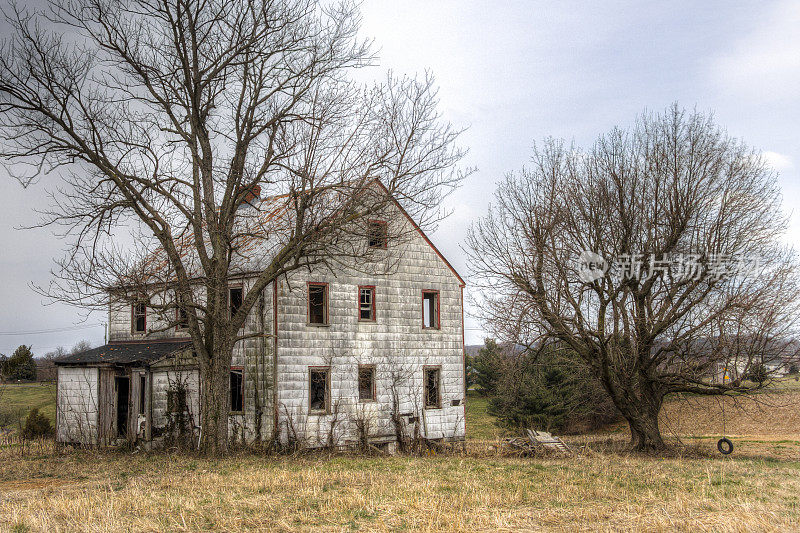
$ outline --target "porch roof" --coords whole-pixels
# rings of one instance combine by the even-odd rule
[[[57,359],[53,362],[58,365],[77,364],[125,364],[148,363],[190,347],[192,343],[188,341],[171,342],[161,341],[139,342],[118,342],[108,344],[82,352]]]

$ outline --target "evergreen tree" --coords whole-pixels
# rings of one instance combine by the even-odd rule
[[[10,357],[0,362],[0,373],[5,379],[14,380],[35,380],[37,375],[37,369],[30,346],[20,345]]]
[[[579,425],[594,427],[616,419],[618,414],[608,395],[590,375],[588,371],[574,355],[566,351],[553,349],[537,353],[529,351],[507,358],[507,362],[497,383],[496,394],[490,401],[488,411],[498,419],[498,425],[510,429],[535,429],[548,431],[569,429]]]
[[[497,388],[497,384],[502,375],[502,368],[504,360],[504,355],[501,347],[497,344],[495,340],[487,338],[484,342],[484,347],[480,349],[477,355],[471,359],[471,367],[472,380],[480,387],[480,391],[486,395],[492,395],[496,393]]]

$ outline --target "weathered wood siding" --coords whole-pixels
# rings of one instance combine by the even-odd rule
[[[98,435],[98,369],[81,367],[58,367],[57,407],[58,411],[57,441],[93,445],[97,443]]]
[[[103,446],[111,445],[116,439],[116,416],[117,398],[115,384],[115,378],[117,371],[113,368],[99,368],[99,380],[97,409],[98,411],[98,443]]]
[[[274,343],[272,335],[273,331],[273,288],[270,284],[263,292],[261,297],[250,313],[243,329],[244,335],[256,334],[260,335],[239,342],[234,349],[232,366],[243,368],[244,408],[242,414],[231,414],[229,420],[229,431],[232,437],[239,441],[250,442],[258,440],[265,441],[273,437],[273,394],[274,368],[273,359]],[[245,292],[250,289],[253,280],[244,280],[242,284]]]
[[[189,420],[192,427],[200,427],[199,376],[199,371],[194,369],[181,369],[179,370],[154,370],[151,375],[152,383],[152,426],[156,434],[165,430],[169,425],[171,419],[168,409],[168,391],[184,387],[186,391],[186,400]]]
[[[461,439],[465,436],[462,310],[462,288],[457,277],[420,234],[398,244],[390,241],[386,252],[393,267],[390,272],[371,275],[351,269],[343,269],[334,273],[319,268],[311,272],[295,272],[278,284],[278,403],[281,437],[285,441],[292,433],[311,444],[328,441],[332,432],[336,445],[358,439],[357,419],[368,419],[370,439],[392,438],[395,431],[391,422],[394,394],[399,402],[399,414],[411,415],[412,423],[405,428],[413,432],[414,416],[418,421],[420,433],[428,438]],[[331,366],[331,414],[309,414],[309,366]],[[329,326],[315,326],[307,324],[307,282],[329,283]],[[423,369],[425,365],[441,366],[441,409],[423,409]],[[422,329],[422,290],[438,290],[440,297],[440,329]],[[376,402],[359,402],[357,372],[359,364],[370,364],[376,367]],[[359,322],[358,289],[360,285],[375,285],[376,322]],[[392,224],[405,224],[405,218],[397,216]],[[408,236],[408,225],[395,232]]]
[[[175,321],[174,309],[167,312],[174,316],[165,317],[161,316],[152,308],[148,308],[146,319],[147,335],[133,332],[132,313],[132,305],[128,302],[112,301],[109,305],[109,340],[113,342],[118,341],[170,339],[175,340],[182,339],[189,340],[189,336],[183,331],[178,331],[175,327],[166,328],[167,324]],[[157,303],[163,295],[158,294],[150,296]]]
[[[465,437],[462,303],[463,290],[459,278],[399,211],[390,222],[388,250],[375,252],[386,256],[373,267],[337,268],[335,273],[321,267],[312,271],[296,271],[277,283],[277,295],[270,284],[249,316],[242,333],[259,335],[237,344],[231,365],[244,370],[244,413],[230,415],[230,436],[247,441],[272,439],[277,418],[280,437],[285,442],[291,433],[311,444],[326,442],[331,438],[339,445],[359,439],[359,421],[368,420],[369,438],[391,440],[395,435],[392,413],[402,414],[407,434],[417,430],[424,437],[457,440]],[[152,395],[149,408],[154,435],[167,425],[167,391],[174,380],[184,380],[190,395],[190,407],[194,425],[199,425],[199,376],[196,368],[188,369],[185,362],[171,370],[161,365],[152,368]],[[309,366],[331,367],[331,414],[309,414]],[[114,341],[137,339],[186,338],[174,330],[132,337],[130,305],[110,305],[110,338]],[[307,324],[307,282],[328,282],[329,325],[320,327]],[[423,409],[423,374],[425,365],[441,367],[441,408]],[[440,298],[440,329],[422,329],[422,290],[437,290]],[[375,365],[377,402],[358,401],[358,364]],[[359,322],[358,287],[362,285],[375,286],[376,321]],[[273,300],[277,300],[277,358],[274,351]],[[148,314],[148,329],[160,327],[155,316]],[[392,234],[412,235],[401,242],[391,240]],[[246,292],[252,280],[242,280]]]

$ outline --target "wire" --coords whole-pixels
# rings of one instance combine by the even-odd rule
[[[102,323],[96,323],[94,324],[89,324],[78,326],[71,326],[56,328],[39,330],[21,331],[16,332],[10,331],[4,332],[0,332],[0,336],[11,336],[32,335],[63,332],[86,329],[102,326],[106,325]]]

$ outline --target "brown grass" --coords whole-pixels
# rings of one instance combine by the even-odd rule
[[[739,399],[730,398],[688,397],[680,401],[668,402],[662,416],[662,427],[679,435],[714,436],[723,434],[723,406],[725,418],[724,423],[727,435],[759,435],[800,440],[800,391],[778,393],[765,393]]]
[[[435,529],[454,530],[580,529],[607,530],[733,530],[790,528],[799,521],[800,464],[797,460],[703,457],[662,459],[586,448],[575,458],[513,458],[480,454],[478,444],[466,454],[428,457],[390,457],[320,456],[281,458],[244,455],[221,460],[159,454],[139,455],[72,451],[25,458],[0,455],[4,468],[0,475],[0,523],[19,531],[101,531],[144,530],[148,531],[360,529],[377,530]]]
[[[542,530],[771,531],[797,529],[800,517],[800,442],[792,403],[800,394],[787,392],[772,407],[726,412],[737,451],[727,458],[715,453],[716,417],[720,416],[707,398],[667,405],[667,415],[686,446],[676,446],[667,458],[631,454],[625,446],[626,435],[621,431],[569,439],[580,452],[574,457],[516,458],[497,453],[497,439],[469,441],[466,452],[424,457],[373,457],[312,455],[298,458],[237,455],[223,460],[163,454],[103,453],[32,448],[26,458],[7,448],[0,450],[0,531],[84,531],[335,530]]]

